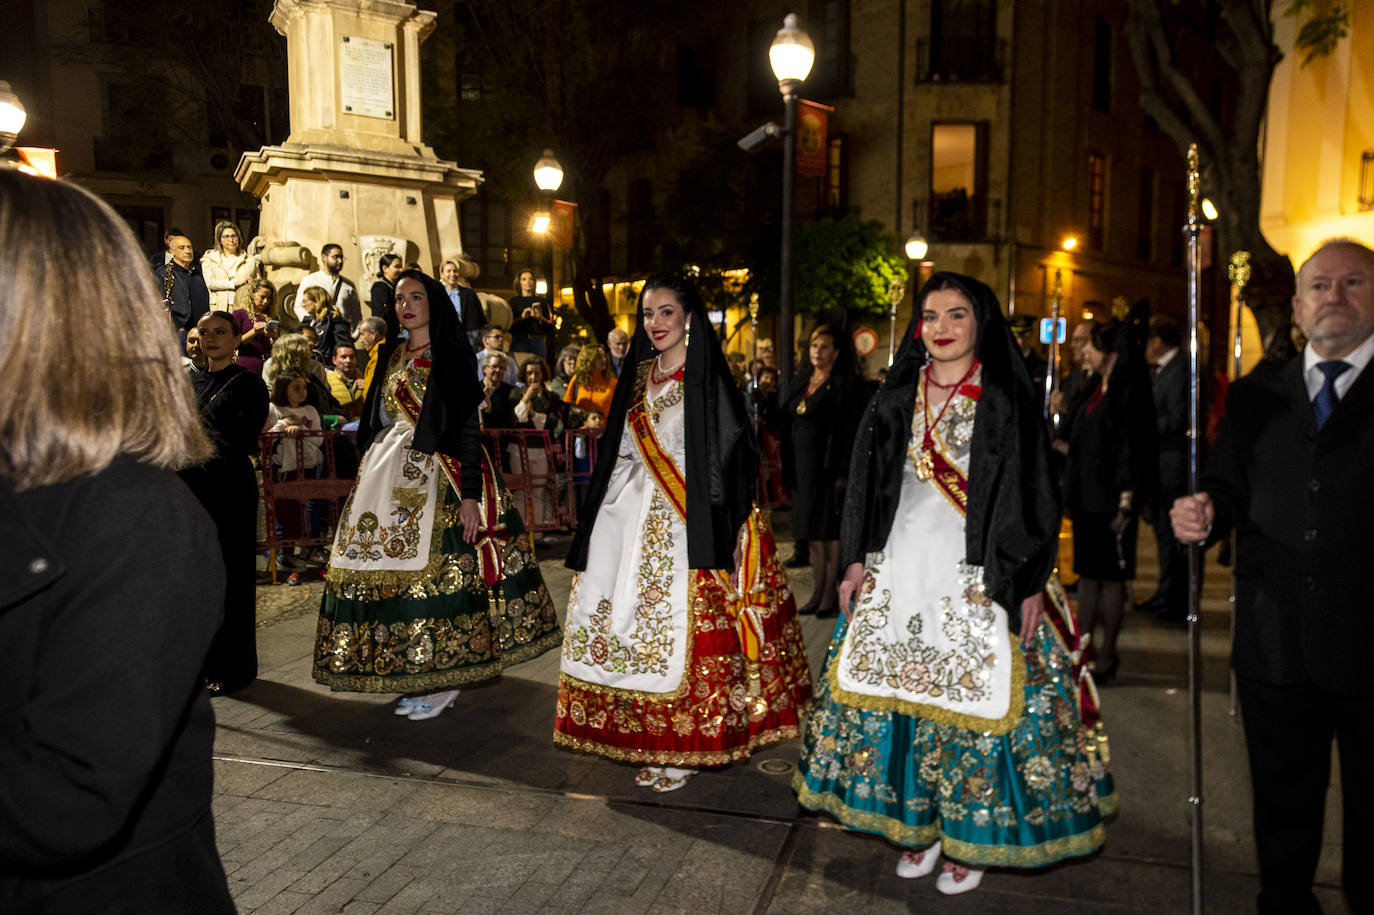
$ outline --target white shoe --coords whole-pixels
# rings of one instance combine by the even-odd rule
[[[947,895],[956,895],[970,892],[978,887],[986,870],[977,868],[966,868],[967,874],[961,878],[956,877],[951,870],[946,870],[939,875],[935,885],[938,892]]]
[[[910,879],[923,877],[933,872],[939,860],[941,843],[937,842],[922,851],[907,851],[903,852],[896,866],[896,872],[899,877]]]
[[[411,721],[425,720],[436,717],[455,703],[460,690],[454,689],[419,697],[407,717]]]
[[[641,787],[650,787],[654,782],[663,777],[663,767],[642,767],[637,773],[634,779],[634,785]]]
[[[663,767],[661,774],[650,786],[655,793],[666,793],[678,790],[686,785],[688,781],[699,770],[669,767]]]
[[[419,702],[421,697],[403,696],[398,702],[394,711],[397,716],[408,716]]]

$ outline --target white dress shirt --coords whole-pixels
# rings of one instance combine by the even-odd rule
[[[1337,400],[1342,399],[1374,355],[1374,333],[1371,333],[1355,350],[1338,360],[1349,364],[1351,368],[1344,371],[1335,380],[1333,385]],[[1304,378],[1308,393],[1308,400],[1314,400],[1325,382],[1326,375],[1317,367],[1320,362],[1329,361],[1316,353],[1311,343],[1307,343],[1303,356]]]

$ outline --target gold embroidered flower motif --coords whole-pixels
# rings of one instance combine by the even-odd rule
[[[920,661],[912,660],[903,665],[899,672],[898,677],[904,689],[912,693],[919,694],[925,692],[929,687],[932,681],[932,671],[928,665]]]
[[[1050,786],[1053,778],[1053,766],[1049,759],[1042,755],[1036,755],[1027,760],[1023,768],[1023,776],[1027,785],[1032,791],[1043,792]]]

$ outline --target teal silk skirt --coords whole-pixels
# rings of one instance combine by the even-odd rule
[[[1009,732],[997,737],[924,718],[843,705],[832,698],[828,673],[844,640],[848,622],[841,618],[834,632],[807,725],[802,756],[793,783],[803,807],[828,813],[853,830],[878,834],[899,845],[920,850],[940,840],[944,855],[969,866],[1039,867],[1097,850],[1104,843],[1103,819],[1115,814],[1117,802],[1113,781],[1098,754],[1096,738],[1081,724],[1070,659],[1046,622],[1037,631],[1031,647],[1023,652],[1026,666],[1024,714]]]
[[[331,569],[326,576],[315,645],[313,675],[316,681],[340,691],[407,693],[435,692],[489,679],[506,667],[531,659],[561,644],[561,628],[528,536],[497,471],[484,464],[483,472],[494,476],[485,488],[496,497],[497,531],[483,529],[478,545],[465,543],[458,517],[459,499],[449,484],[442,481],[433,523],[431,559],[422,571]],[[378,525],[364,514],[352,522],[357,525]],[[481,504],[483,518],[488,516],[487,498]],[[343,517],[347,522],[353,515],[346,507]]]

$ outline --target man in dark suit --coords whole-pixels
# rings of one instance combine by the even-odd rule
[[[1150,509],[1159,557],[1160,579],[1154,595],[1142,605],[1141,609],[1158,613],[1164,619],[1180,621],[1186,617],[1188,578],[1186,557],[1174,535],[1167,513],[1175,501],[1187,492],[1188,472],[1189,379],[1186,360],[1180,357],[1181,332],[1176,321],[1164,314],[1150,318],[1145,357],[1151,366],[1151,385],[1158,436],[1158,494]]]
[[[191,240],[182,234],[168,239],[168,250],[172,258],[156,271],[160,290],[170,293],[168,305],[181,342],[184,346],[186,331],[195,325],[199,318],[209,311],[209,292],[201,272],[200,263],[195,257]],[[166,282],[168,271],[172,274],[171,289],[167,289]]]
[[[1352,240],[1326,241],[1299,269],[1292,316],[1309,340],[1305,351],[1279,368],[1257,370],[1230,387],[1227,408],[1199,494],[1176,501],[1170,515],[1180,543],[1214,542],[1237,530],[1236,625],[1232,661],[1237,677],[1254,793],[1254,821],[1261,876],[1260,912],[1320,912],[1311,887],[1320,850],[1333,735],[1338,742],[1343,800],[1343,883],[1353,912],[1374,912],[1374,837],[1368,822],[1374,811],[1374,682],[1368,658],[1374,639],[1369,560],[1374,554],[1374,368],[1374,251]]]
[[[486,317],[477,293],[468,285],[464,283],[461,267],[457,260],[450,259],[441,264],[440,279],[459,318],[463,330],[467,335],[471,346],[477,351],[482,329],[486,321]]]

